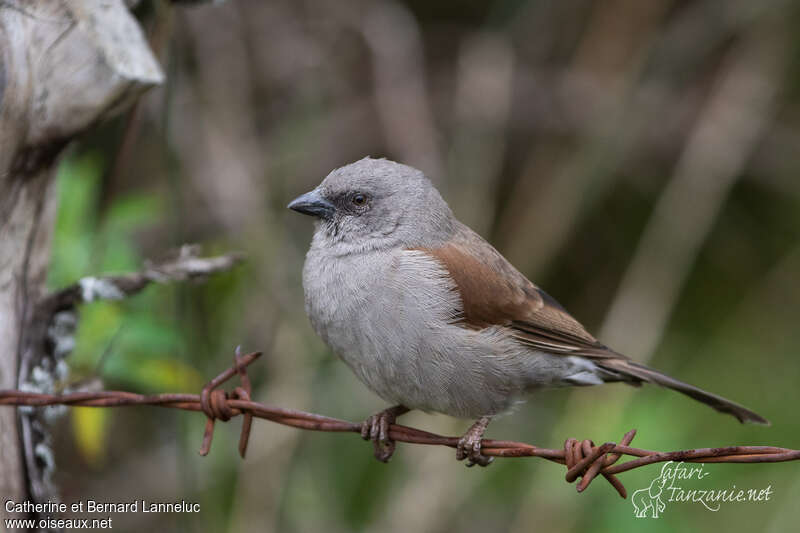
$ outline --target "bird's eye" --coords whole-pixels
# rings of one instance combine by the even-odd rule
[[[353,196],[351,200],[354,205],[358,206],[362,206],[366,204],[367,200],[367,199],[366,195],[359,193],[358,193],[354,195]]]

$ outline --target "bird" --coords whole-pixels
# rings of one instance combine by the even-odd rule
[[[388,427],[409,410],[439,413],[475,421],[458,441],[455,458],[486,467],[493,458],[481,455],[481,440],[492,417],[506,412],[536,390],[549,387],[588,386],[617,382],[638,386],[645,382],[672,389],[748,423],[769,424],[765,418],[734,402],[664,374],[619,353],[598,341],[551,296],[526,278],[488,242],[457,219],[434,185],[419,169],[386,159],[368,157],[331,171],[317,187],[291,201],[287,208],[315,218],[315,229],[302,271],[305,309],[315,332],[370,390],[393,406],[367,417],[361,425],[361,437],[373,441],[375,458],[386,463],[396,450]]]

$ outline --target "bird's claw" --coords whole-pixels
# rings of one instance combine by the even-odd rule
[[[488,421],[478,420],[459,440],[456,449],[456,457],[459,461],[467,459],[466,467],[472,467],[476,465],[484,467],[489,465],[494,459],[494,457],[481,455],[482,438]]]
[[[495,458],[481,455],[481,437],[475,438],[468,433],[459,440],[456,450],[456,457],[459,461],[467,459],[466,467],[472,467],[478,465],[484,467],[489,465]]]
[[[395,441],[389,437],[389,426],[395,423],[398,414],[396,408],[390,408],[370,416],[362,422],[361,431],[361,437],[365,440],[372,440],[374,447],[374,455],[377,460],[386,463],[392,456],[395,450]]]

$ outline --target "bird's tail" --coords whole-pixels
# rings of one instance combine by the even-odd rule
[[[652,383],[672,389],[710,406],[718,411],[732,415],[742,423],[753,423],[769,425],[769,421],[756,413],[738,404],[719,396],[678,380],[651,368],[625,358],[610,358],[606,359],[596,359],[592,362],[613,374],[618,374],[624,381],[643,382]]]

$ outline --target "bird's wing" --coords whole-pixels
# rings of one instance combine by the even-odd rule
[[[454,237],[442,246],[420,249],[439,261],[450,273],[460,294],[463,309],[459,310],[462,324],[466,327],[481,329],[491,326],[508,327],[512,335],[521,342],[537,349],[553,354],[578,355],[593,358],[623,357],[598,341],[553,298],[533,284],[488,243],[466,226],[460,225]]]
[[[519,342],[546,353],[582,356],[593,360],[595,364],[609,374],[602,379],[609,381],[625,381],[632,385],[648,382],[668,387],[709,405],[719,411],[733,415],[742,422],[768,424],[767,420],[756,413],[738,404],[635,362],[600,343],[556,301],[522,275],[495,249],[466,226],[460,225],[455,236],[442,246],[420,249],[439,261],[451,275],[460,294],[463,309],[459,310],[462,326],[481,329],[491,326],[506,327]]]

